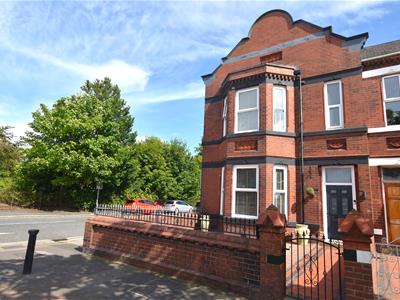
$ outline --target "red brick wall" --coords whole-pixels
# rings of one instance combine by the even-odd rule
[[[371,285],[372,279],[372,275],[371,264],[366,264],[357,262],[349,261],[344,261],[345,269],[345,291],[346,299],[362,300],[367,299],[373,299],[373,288]]]
[[[352,68],[360,66],[360,58],[359,51],[351,51],[347,48],[342,46],[342,41],[335,37],[320,36],[320,38],[282,49],[282,60],[276,63],[285,65],[296,66],[300,67],[305,77]],[[302,38],[320,31],[315,28],[305,24],[298,24],[291,26],[287,14],[276,12],[275,13],[267,14],[254,25],[250,38],[236,47],[229,57],[235,57],[274,46],[281,43],[291,41]],[[206,93],[206,97],[211,97],[219,93],[220,86],[228,73],[260,64],[260,58],[263,54],[259,56],[229,63],[222,64],[214,74],[215,78],[213,82],[207,86]]]
[[[304,217],[305,223],[314,224],[320,224],[320,229],[323,230],[323,209],[322,202],[323,204],[322,191],[322,169],[315,165],[305,166],[304,173],[304,188],[310,187],[314,188],[315,193],[314,197],[309,196],[304,192],[306,198],[304,202]],[[301,196],[300,190],[298,199],[300,203]],[[300,171],[299,176],[300,178]]]
[[[251,289],[259,289],[260,279],[259,274],[260,270],[259,241],[254,239],[247,239],[243,237],[229,236],[221,233],[196,231],[177,227],[124,220],[108,217],[97,217],[87,220],[85,235],[91,237],[84,245],[86,252],[98,253],[107,257],[121,259],[140,266],[184,277],[207,282],[207,284],[216,285],[236,291],[248,293]]]
[[[385,223],[385,214],[384,209],[382,183],[381,172],[380,167],[370,167],[370,179],[371,177],[370,185],[371,189],[370,195],[371,199],[372,219],[374,224],[374,228],[378,228],[383,230],[383,234],[385,235],[386,226]]]
[[[219,214],[220,210],[220,206],[221,176],[221,168],[203,168],[201,176],[201,204],[203,209],[210,213]]]
[[[368,137],[369,153],[371,157],[389,157],[400,156],[400,148],[398,149],[390,149],[387,144],[387,138],[392,138],[396,137],[400,138],[400,132],[388,132],[386,133],[377,133],[369,134]]]
[[[215,232],[205,232],[179,227],[142,222],[118,218],[98,216],[88,219],[85,226],[84,241],[84,252],[103,256],[110,259],[118,260],[156,271],[196,281],[245,294],[252,299],[283,299],[286,289],[286,267],[289,262],[284,260],[280,263],[271,261],[282,255],[282,246],[285,245],[286,228],[272,225],[278,216],[270,212],[277,208],[263,209],[263,217],[258,222],[260,239],[252,239]],[[371,299],[372,288],[371,265],[349,260],[345,254],[343,273],[346,299]],[[352,232],[343,232],[344,251],[356,249],[368,251],[372,239],[364,238],[356,225],[351,227]],[[267,256],[274,256],[270,262]]]
[[[337,135],[321,136],[315,136],[305,137],[304,142],[304,153],[306,158],[315,157],[333,157],[356,156],[367,156],[369,153],[368,139],[366,133],[360,133],[358,134]],[[335,150],[329,149],[328,150],[327,141],[337,139],[346,139],[346,149],[339,149]]]

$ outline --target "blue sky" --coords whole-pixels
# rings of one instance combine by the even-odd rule
[[[221,60],[240,39],[246,36],[251,25],[259,15],[269,10],[279,8],[287,10],[295,20],[301,18],[321,26],[332,25],[335,32],[344,35],[352,35],[368,31],[370,35],[367,45],[400,39],[400,3],[384,1],[326,2],[295,1],[286,2],[258,1],[220,2],[148,2],[80,2],[76,1],[62,2],[0,2],[0,125],[12,125],[17,136],[22,135],[31,119],[31,112],[38,109],[40,102],[50,106],[58,98],[76,93],[85,80],[108,76],[119,85],[135,119],[134,127],[140,139],[153,135],[166,140],[174,137],[183,138],[192,150],[200,143],[203,127],[204,87],[200,76],[212,72]]]

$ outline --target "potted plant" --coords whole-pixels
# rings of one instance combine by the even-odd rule
[[[314,188],[310,187],[308,187],[306,188],[306,192],[310,197],[314,197],[315,196],[315,192]]]
[[[310,236],[310,229],[309,229],[307,224],[296,224],[296,230],[295,228],[296,235],[299,239],[299,243],[303,245],[307,245],[308,243],[308,239]],[[301,238],[303,239],[300,239]]]

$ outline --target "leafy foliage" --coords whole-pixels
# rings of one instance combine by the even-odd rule
[[[85,208],[93,207],[95,196],[95,187],[98,182],[103,182],[102,196],[108,199],[121,196],[135,174],[134,145],[136,133],[132,131],[133,121],[125,101],[121,99],[119,87],[111,84],[108,78],[91,82],[87,81],[80,94],[62,98],[56,101],[51,109],[42,103],[39,110],[33,113],[33,121],[30,125],[33,131],[28,133],[25,142],[31,146],[25,150],[25,158],[21,165],[20,171],[21,185],[36,195],[41,206],[69,206]],[[72,199],[72,203],[67,202]]]
[[[10,176],[14,171],[16,165],[20,157],[20,153],[18,148],[18,144],[12,142],[13,136],[10,132],[11,127],[5,126],[1,126],[0,129],[0,176]]]
[[[87,81],[79,94],[61,98],[50,108],[43,104],[33,114],[33,120],[30,125],[32,130],[23,141],[30,146],[23,150],[24,157],[17,169],[16,181],[19,188],[24,194],[24,200],[40,207],[82,208],[87,209],[93,208],[95,204],[97,183],[104,184],[99,197],[102,203],[113,202],[122,202],[128,197],[148,197],[154,199],[183,199],[194,204],[200,198],[200,170],[201,154],[192,155],[183,141],[176,139],[166,143],[155,137],[151,137],[140,143],[135,143],[136,133],[132,130],[134,120],[125,101],[121,97],[119,88],[107,79],[91,82]],[[2,150],[0,158],[4,160],[4,172],[15,168],[14,160],[19,159],[12,150]],[[2,131],[2,140],[9,140],[7,131]],[[14,149],[16,145],[8,144],[2,146]]]
[[[10,133],[11,127],[5,126],[1,126],[0,129],[0,201],[4,202],[13,203],[18,202],[18,198],[19,196],[14,184],[14,180],[13,180],[18,162],[20,161],[21,155],[18,147],[18,143],[13,143],[13,135]]]
[[[182,199],[194,204],[199,198],[200,191],[199,180],[199,176],[200,172],[199,161],[196,157],[192,156],[186,145],[183,141],[176,139],[169,142],[164,142],[155,137],[149,137],[144,141],[137,144],[135,157],[139,164],[139,172],[135,181],[127,192],[130,197],[136,197],[143,196],[155,199]]]

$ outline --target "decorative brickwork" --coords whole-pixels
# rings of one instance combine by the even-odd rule
[[[386,137],[387,148],[390,149],[400,149],[400,137],[388,137],[387,139]]]
[[[333,140],[327,140],[327,146],[328,150],[346,150],[347,148],[346,139],[335,139]]]
[[[263,63],[270,63],[282,60],[282,51],[278,51],[280,52],[277,52],[260,57],[260,62]]]
[[[239,141],[235,142],[235,151],[256,151],[257,149],[257,140],[249,140],[247,141]]]

